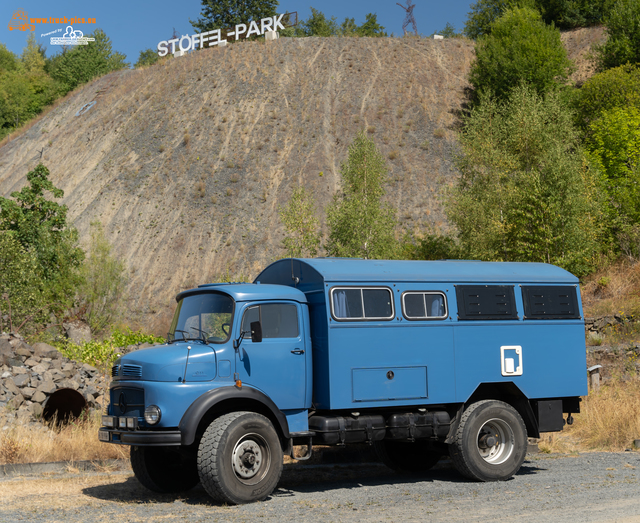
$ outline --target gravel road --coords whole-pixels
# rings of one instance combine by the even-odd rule
[[[477,483],[464,480],[446,463],[440,463],[434,471],[418,476],[397,475],[380,464],[323,465],[286,465],[279,487],[266,502],[230,507],[212,504],[200,486],[181,496],[154,495],[142,488],[129,471],[115,472],[68,472],[61,474],[12,477],[0,480],[0,522],[74,522],[208,521],[332,521],[361,523],[367,521],[491,522],[495,521],[540,522],[640,522],[640,452],[620,453],[586,453],[579,455],[529,455],[518,475],[504,483]]]

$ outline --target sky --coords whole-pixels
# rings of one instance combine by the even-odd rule
[[[28,17],[47,18],[96,18],[96,24],[74,24],[72,29],[83,31],[85,35],[100,27],[111,38],[113,50],[124,53],[131,64],[136,62],[141,51],[150,48],[156,48],[158,42],[171,38],[174,28],[178,35],[191,35],[195,32],[189,21],[198,19],[202,5],[200,0],[128,0],[111,0],[107,2],[88,2],[84,0],[2,0],[0,7],[0,42],[15,54],[20,54],[25,45],[29,31],[9,30],[9,24],[15,11],[21,9],[26,12]],[[401,35],[405,12],[394,0],[297,0],[279,0],[278,13],[297,11],[299,19],[307,19],[311,13],[310,6],[320,10],[328,17],[335,16],[340,24],[346,17],[353,18],[359,24],[364,23],[366,13],[376,13],[378,22],[383,25],[388,34]],[[429,35],[444,28],[448,21],[458,30],[462,29],[472,2],[461,0],[434,1],[430,0],[411,0],[415,7],[413,12],[419,33]],[[63,35],[68,24],[40,24],[35,25],[34,33],[38,41],[46,45],[48,57],[62,50],[60,45],[51,45],[50,37]],[[63,31],[45,36],[40,35],[58,30]],[[407,0],[397,0],[404,4]]]

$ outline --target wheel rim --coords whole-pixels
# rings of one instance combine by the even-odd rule
[[[244,436],[237,442],[233,450],[232,457],[232,463],[235,476],[241,482],[247,485],[254,485],[260,482],[264,477],[269,469],[270,465],[271,455],[269,447],[265,439],[258,434],[252,433]]]
[[[515,439],[513,431],[509,424],[501,419],[493,418],[484,423],[478,432],[477,437],[477,448],[480,455],[486,462],[495,465],[503,463],[512,455],[515,447]]]

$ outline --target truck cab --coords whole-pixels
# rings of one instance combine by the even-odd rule
[[[528,436],[537,438],[541,432],[557,431],[579,411],[580,396],[587,393],[584,327],[577,279],[564,270],[547,264],[450,261],[424,262],[324,258],[279,260],[263,270],[252,284],[208,284],[178,293],[176,310],[165,345],[127,354],[114,363],[108,411],[98,436],[107,443],[131,445],[131,462],[136,477],[149,489],[166,493],[187,489],[200,482],[213,498],[228,503],[243,503],[266,498],[277,485],[282,469],[282,456],[297,444],[307,445],[309,458],[314,444],[333,445],[366,442],[373,444],[382,462],[399,471],[425,471],[447,453],[461,474],[478,481],[505,480],[517,472],[525,457]]]

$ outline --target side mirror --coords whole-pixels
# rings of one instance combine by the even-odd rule
[[[261,342],[263,337],[262,334],[262,330],[260,321],[255,321],[257,322],[251,322],[250,324],[251,334],[251,338],[252,342]]]

